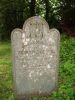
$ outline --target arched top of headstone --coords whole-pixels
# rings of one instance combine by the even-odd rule
[[[22,29],[20,29],[18,28],[13,30],[11,35],[11,39],[13,37],[13,33],[15,33],[15,35],[18,34],[19,35],[20,33],[21,37],[30,38],[40,38],[38,37],[43,38],[47,36],[50,37],[48,36],[52,37],[50,36],[56,37],[58,37],[56,36],[60,37],[60,35],[58,30],[54,28],[53,29],[49,29],[49,26],[45,19],[41,18],[43,17],[38,16],[34,16],[32,17],[27,19],[24,24]],[[59,35],[59,36],[58,36],[58,35]]]
[[[25,33],[26,38],[36,38],[34,37],[39,38],[40,37],[41,39],[44,35],[45,37],[49,32],[49,27],[47,22],[42,18],[38,16],[33,16],[35,17],[32,17],[26,20],[23,26],[23,30]]]
[[[49,29],[49,26],[45,19],[41,18],[43,17],[37,16],[33,16],[35,17],[32,17],[26,20],[23,26],[23,29],[24,31],[27,25],[33,26],[31,25],[43,25]]]

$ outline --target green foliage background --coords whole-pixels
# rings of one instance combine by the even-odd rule
[[[18,28],[22,28],[22,26],[25,20],[30,17],[36,15],[44,17],[48,23],[50,27],[50,28],[55,27],[59,29],[61,32],[62,30],[61,21],[62,21],[64,26],[65,24],[67,28],[67,26],[74,27],[75,27],[75,0],[37,0],[36,1],[36,3],[32,5],[32,2],[35,1],[35,0],[0,0],[0,40],[9,39],[10,39],[11,31],[15,28],[20,27]],[[34,15],[32,15],[33,11],[31,8],[31,4],[33,9],[34,8],[35,10]],[[35,4],[35,8],[34,6]]]

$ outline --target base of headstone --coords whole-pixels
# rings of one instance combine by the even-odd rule
[[[52,89],[51,93],[44,93],[40,94],[38,93],[34,94],[36,93],[32,94],[28,94],[22,95],[17,95],[17,97],[15,97],[15,100],[34,100],[34,98],[38,98],[38,99],[37,99],[35,100],[39,100],[39,99],[40,98],[43,98],[41,99],[40,100],[48,100],[46,99],[50,100],[48,99],[49,97],[50,99],[51,100],[53,100],[52,95],[53,91],[56,91],[57,89],[57,88],[53,90]]]
[[[26,96],[28,95],[22,96],[21,95],[15,98],[15,100],[34,100],[34,98],[39,98],[37,99],[42,98],[43,100],[47,100],[48,97],[50,97],[50,100],[52,100],[50,95],[46,94],[40,95],[36,94],[38,95],[32,95],[28,96],[30,95]]]

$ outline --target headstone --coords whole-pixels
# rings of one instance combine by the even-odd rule
[[[58,79],[58,75],[59,57],[59,45],[60,35],[58,30],[56,29],[49,29],[49,27],[47,23],[43,18],[36,16],[29,18],[24,24],[23,29],[17,29],[13,30],[13,31],[11,35],[12,48],[13,64],[13,70],[14,86],[16,97],[17,100],[25,100],[25,98],[32,96],[45,96],[50,95],[51,91],[52,91],[57,87]]]

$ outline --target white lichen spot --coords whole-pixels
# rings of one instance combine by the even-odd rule
[[[29,43],[25,41],[24,44],[25,45],[27,45]]]
[[[33,73],[35,72],[33,71],[32,70],[29,74],[30,79],[31,78]]]
[[[49,38],[49,42],[55,43],[53,42],[55,41],[51,38]]]
[[[23,44],[25,41],[24,37],[22,40]]]
[[[23,68],[25,68],[25,65],[23,65]]]
[[[42,76],[42,73],[38,74],[41,76]]]
[[[23,33],[22,36],[22,41],[24,45],[25,42],[25,33]]]
[[[22,41],[24,45],[27,45],[29,41],[28,37],[27,39],[23,38],[24,36],[23,34],[22,39]]]
[[[38,32],[38,29],[36,29],[36,32]]]
[[[45,45],[43,45],[43,47],[44,49]]]
[[[54,56],[50,55],[50,59],[51,58]]]
[[[36,82],[36,80],[33,81]]]
[[[22,34],[22,39],[26,38],[25,37],[25,33]]]
[[[25,55],[28,56],[28,53]]]
[[[31,74],[30,72],[29,75],[30,79],[32,75]]]
[[[43,44],[43,48],[46,50],[48,47],[44,45]]]
[[[38,70],[36,73],[39,74]]]
[[[31,40],[28,38],[27,37],[26,42],[29,42]]]
[[[24,47],[24,52],[26,50]]]
[[[47,68],[51,68],[51,65],[49,64],[48,63]]]

